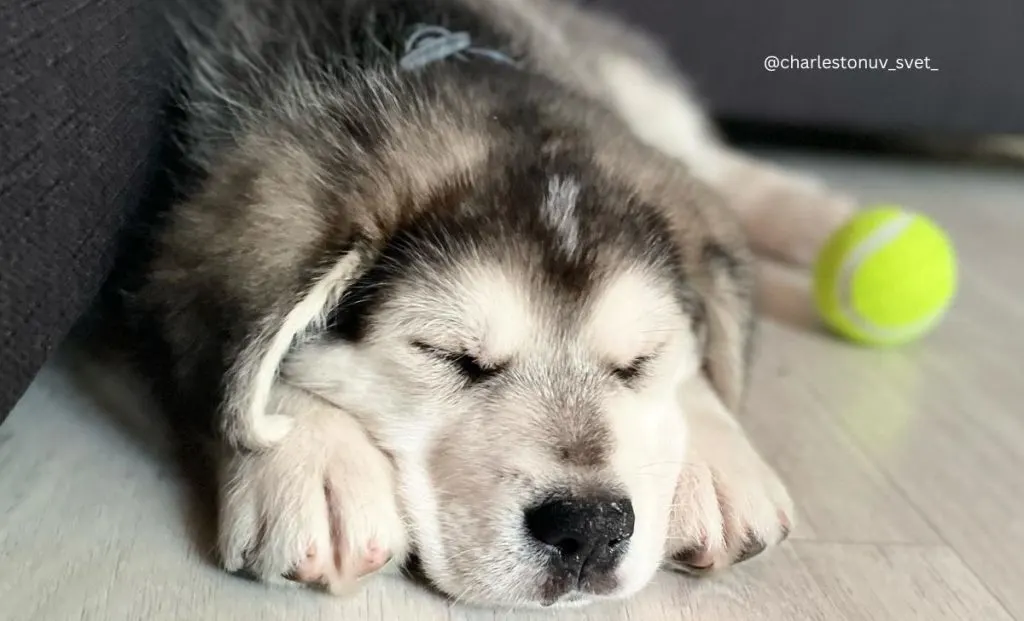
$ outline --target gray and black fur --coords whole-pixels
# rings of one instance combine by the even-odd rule
[[[706,369],[728,406],[735,407],[741,398],[752,317],[750,259],[735,226],[677,161],[639,143],[607,104],[599,81],[589,74],[593,53],[607,45],[638,57],[668,75],[668,65],[646,41],[604,19],[561,2],[481,0],[220,0],[178,24],[185,52],[178,103],[183,115],[177,130],[187,167],[178,181],[184,195],[161,222],[135,311],[154,328],[169,357],[171,392],[232,447],[258,448],[261,443],[244,420],[254,371],[289,312],[340,261],[350,256],[354,266],[338,296],[292,339],[292,347],[317,339],[359,340],[394,283],[437,265],[484,253],[533,264],[556,299],[570,308],[583,302],[615,257],[643,264],[672,280],[678,299],[706,333]],[[470,32],[476,45],[499,52],[513,63],[473,55],[439,61],[415,71],[401,71],[396,63],[417,23]],[[551,176],[568,175],[580,181],[579,238],[569,245],[536,208]],[[537,27],[538,19],[558,25],[564,39],[554,40]],[[730,338],[722,322],[737,322],[741,338]]]

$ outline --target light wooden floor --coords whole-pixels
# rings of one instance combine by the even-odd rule
[[[780,159],[813,170],[870,201],[892,200],[930,212],[952,232],[962,258],[962,287],[956,308],[938,333],[924,343],[893,351],[867,351],[840,344],[818,333],[808,321],[805,292],[798,282],[771,307],[776,319],[765,324],[746,426],[792,488],[802,519],[789,544],[718,579],[696,582],[666,572],[633,602],[562,613],[557,618],[603,620],[799,621],[804,620],[1024,620],[1024,269],[1024,174],[931,165],[789,156]],[[158,443],[142,445],[136,413],[115,408],[104,398],[115,378],[103,377],[81,357],[64,354],[44,372],[0,434],[0,620],[337,619],[460,620],[553,618],[546,612],[516,614],[456,608],[393,577],[379,578],[351,600],[336,600],[302,591],[268,590],[222,574],[203,560],[181,504],[183,493]]]

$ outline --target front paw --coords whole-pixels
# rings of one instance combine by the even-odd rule
[[[694,574],[705,574],[750,559],[786,539],[793,526],[794,506],[783,483],[737,431],[736,438],[707,447],[714,451],[714,459],[696,456],[685,464],[677,487],[666,550],[666,564],[671,568]]]
[[[393,468],[387,457],[373,445],[359,424],[346,414],[323,404],[309,403],[310,408],[296,417],[296,426],[278,446],[257,453],[234,454],[225,461],[222,472],[219,515],[219,549],[223,565],[231,572],[244,571],[265,582],[289,582],[322,586],[334,594],[349,591],[361,577],[376,572],[393,557],[402,557],[406,548],[406,531],[397,507]]]

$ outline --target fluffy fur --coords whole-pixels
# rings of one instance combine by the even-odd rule
[[[179,180],[185,194],[161,225],[136,310],[156,331],[170,356],[172,391],[217,437],[220,493],[219,546],[225,568],[345,590],[387,561],[414,552],[430,582],[456,599],[503,605],[569,604],[628,595],[643,587],[662,562],[696,573],[726,567],[784,539],[794,510],[782,484],[749,444],[734,417],[743,400],[752,334],[753,259],[744,239],[744,228],[758,249],[800,263],[851,209],[847,201],[809,182],[738,155],[717,140],[670,65],[646,38],[602,15],[548,0],[218,0],[210,13],[196,13],[180,25],[186,56],[182,74],[180,134],[189,172]],[[552,499],[613,499],[636,515],[632,532],[599,562],[568,563],[524,527],[524,513]],[[475,43],[513,62],[477,55],[449,58],[408,73],[397,67],[404,43],[417,23],[468,32]]]

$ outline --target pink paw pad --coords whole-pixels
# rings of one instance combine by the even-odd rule
[[[323,571],[321,566],[314,546],[311,544],[306,553],[306,557],[298,564],[290,575],[289,578],[299,582],[308,583],[319,582],[323,577]]]
[[[361,570],[359,573],[360,577],[376,571],[383,567],[390,559],[390,553],[375,542],[371,542],[366,549]]]

